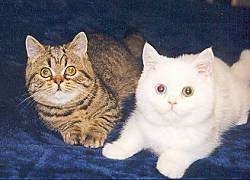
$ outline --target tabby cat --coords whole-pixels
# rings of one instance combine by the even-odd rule
[[[82,145],[86,147],[96,148],[102,146],[108,134],[117,121],[121,116],[121,103],[125,98],[134,93],[140,73],[139,58],[141,55],[144,42],[142,38],[137,34],[133,34],[120,42],[100,34],[92,34],[87,38],[84,32],[81,32],[75,36],[72,42],[58,46],[43,45],[31,36],[27,36],[26,41],[26,49],[28,57],[26,71],[26,85],[30,95],[36,103],[37,112],[42,120],[50,129],[58,131],[62,136],[65,142],[72,145]]]

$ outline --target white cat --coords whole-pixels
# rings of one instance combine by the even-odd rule
[[[103,150],[103,155],[109,158],[116,159],[125,159],[144,149],[149,149],[156,153],[159,157],[157,164],[157,168],[162,174],[171,178],[179,178],[183,176],[186,170],[194,161],[208,156],[220,143],[220,135],[234,125],[247,123],[247,121],[250,105],[250,90],[249,86],[250,76],[250,51],[247,50],[242,53],[240,60],[231,68],[222,61],[214,56],[211,47],[196,55],[185,55],[175,58],[170,58],[159,55],[155,49],[146,42],[143,52],[143,57],[144,69],[139,82],[136,93],[136,108],[124,127],[118,140],[110,144],[106,144]]]

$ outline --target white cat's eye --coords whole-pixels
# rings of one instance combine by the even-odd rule
[[[186,88],[185,86],[182,90],[182,94],[187,97],[189,97],[193,95],[194,91],[192,87],[188,86]]]
[[[156,87],[156,92],[159,94],[164,94],[166,92],[167,88],[164,84],[157,84]]]
[[[52,76],[52,72],[51,71],[48,67],[45,67],[41,69],[40,74],[43,78],[47,78]]]
[[[65,75],[72,76],[76,74],[76,68],[73,66],[68,66],[65,70]]]

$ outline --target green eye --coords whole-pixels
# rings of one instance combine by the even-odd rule
[[[74,66],[71,66],[67,67],[65,71],[65,75],[72,76],[76,74],[76,68]]]
[[[46,67],[45,67],[41,69],[40,74],[43,78],[47,78],[53,75],[52,74],[52,73],[50,69]]]
[[[193,95],[194,91],[192,87],[188,86],[186,88],[185,86],[182,90],[182,94],[187,97],[189,97]]]

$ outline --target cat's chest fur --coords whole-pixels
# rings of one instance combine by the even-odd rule
[[[209,121],[204,125],[187,126],[181,125],[164,125],[154,124],[144,119],[140,120],[138,124],[143,135],[144,140],[146,148],[149,148],[158,153],[159,153],[166,150],[167,149],[173,149],[171,148],[179,149],[192,150],[192,148],[198,147],[201,143],[209,139],[212,135],[212,127],[209,122]]]

